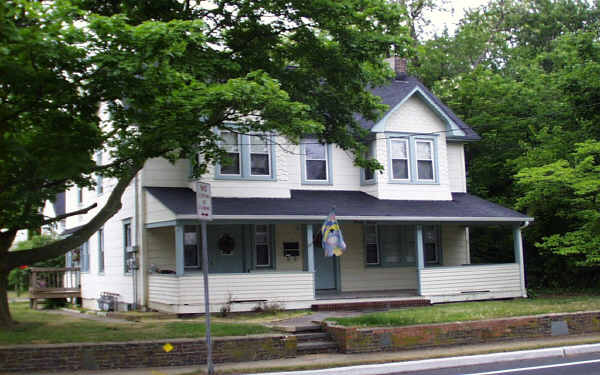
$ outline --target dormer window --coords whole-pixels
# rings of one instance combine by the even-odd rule
[[[428,135],[388,135],[389,173],[389,181],[392,183],[435,184],[439,183],[437,172],[438,168],[437,161],[437,137]]]
[[[392,179],[397,180],[409,180],[410,176],[409,167],[409,152],[408,139],[394,139],[390,141],[391,148],[392,170]]]
[[[433,142],[430,140],[416,140],[416,148],[417,168],[417,172],[418,180],[429,181],[434,181],[433,151]]]

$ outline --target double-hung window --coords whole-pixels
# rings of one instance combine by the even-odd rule
[[[80,251],[80,256],[81,272],[89,272],[89,248],[88,241],[86,241],[86,242],[82,244],[79,251]]]
[[[436,146],[437,138],[433,136],[406,135],[408,136],[389,136],[388,147],[389,158],[390,182],[405,183],[422,183],[429,184],[438,183],[437,168],[437,157]]]
[[[302,170],[303,174],[302,179],[304,184],[331,184],[332,180],[331,171],[331,149],[330,145],[320,143],[317,139],[304,139],[301,144],[302,164]]]
[[[409,156],[409,143],[408,139],[401,138],[399,139],[394,139],[390,140],[391,150],[391,155],[392,177],[393,180],[404,180],[408,181],[410,179]]]
[[[123,236],[124,258],[124,273],[131,273],[131,266],[135,255],[132,248],[132,230],[131,219],[127,219],[123,221]]]
[[[257,268],[271,268],[273,265],[272,256],[271,233],[270,226],[266,224],[258,224],[254,226],[254,230],[255,266]]]
[[[273,157],[274,151],[271,136],[262,134],[243,135],[223,130],[220,134],[223,147],[227,154],[228,159],[218,165],[216,177],[226,179],[244,179],[267,180],[274,179],[274,161]]]
[[[255,135],[247,137],[250,139],[250,176],[270,176],[271,157],[270,154],[271,147],[267,138]]]
[[[222,132],[221,137],[223,140],[223,147],[228,155],[228,160],[220,165],[220,175],[237,176],[241,176],[241,135],[235,133],[229,132]]]
[[[98,273],[102,275],[105,271],[105,262],[104,241],[104,233],[103,229],[99,229],[97,233],[98,237]]]
[[[104,194],[103,193],[103,176],[99,173],[101,172],[97,172],[96,175],[96,191],[98,195]],[[95,156],[96,160],[96,164],[97,166],[101,166],[103,162],[102,157],[102,151],[98,151]]]
[[[370,168],[365,168],[363,169],[362,170],[362,177],[361,175],[362,180],[361,182],[363,185],[372,184],[376,182],[375,172],[376,171]],[[376,158],[376,154],[375,149],[376,141],[372,141],[369,145],[367,156],[368,159],[374,159]]]
[[[417,173],[417,179],[423,181],[434,181],[433,140],[424,140],[418,139],[415,141],[416,147]]]

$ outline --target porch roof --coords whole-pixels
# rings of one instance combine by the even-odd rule
[[[333,207],[339,220],[413,221],[418,222],[515,222],[534,221],[532,218],[515,211],[466,193],[452,193],[452,200],[442,201],[381,200],[360,191],[291,190],[291,198],[232,198],[212,197],[213,216],[214,220],[322,220]],[[179,219],[196,219],[196,193],[188,188],[154,187],[146,187],[147,191],[151,194],[167,208]]]

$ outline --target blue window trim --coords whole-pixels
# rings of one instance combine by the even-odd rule
[[[388,159],[387,164],[388,172],[388,183],[395,184],[409,184],[432,185],[439,185],[439,158],[438,149],[439,135],[416,135],[400,133],[386,133],[387,141],[387,151]],[[394,179],[393,174],[391,148],[391,144],[394,139],[407,139],[409,150],[409,158],[408,162],[409,166],[409,179]],[[418,175],[416,153],[416,141],[421,140],[431,141],[433,145],[433,168],[434,180],[422,180],[418,179]]]
[[[130,233],[129,234],[130,246],[133,246],[133,229],[131,225],[132,224],[132,220],[131,218],[127,218],[123,220],[122,221],[122,227],[123,231],[122,235],[123,243],[123,265],[124,275],[130,275],[133,273],[128,269],[127,264],[127,258],[128,260],[127,254],[126,233],[125,228],[126,230],[126,225],[129,224],[129,229]]]
[[[103,177],[100,173],[96,173],[96,192],[98,196],[103,194],[104,191],[103,186]],[[96,153],[96,164],[99,166],[103,165],[102,164],[102,151],[100,151]]]
[[[301,141],[300,149],[301,151],[301,181],[303,185],[333,185],[333,178],[332,155],[332,144],[325,144],[327,169],[327,180],[308,180],[306,177],[306,160],[305,143],[312,142],[318,142],[317,138],[306,138]]]
[[[377,184],[378,180],[377,173],[378,175],[377,171],[373,171],[373,178],[368,180],[365,177],[365,170],[364,168],[360,168],[360,182],[361,186],[365,186]],[[377,143],[376,145],[377,140],[375,139],[369,144],[369,148],[373,146],[372,152],[369,153],[368,157],[372,159],[377,159]]]
[[[105,262],[104,245],[104,228],[100,228],[97,233],[98,239],[97,255],[98,257],[98,274],[102,276],[105,272],[105,266],[106,266]]]
[[[273,134],[254,134],[257,135],[261,135],[267,139],[269,143],[270,175],[261,176],[259,175],[251,175],[251,156],[250,135],[237,134],[238,138],[240,154],[240,174],[233,175],[231,174],[220,174],[221,167],[221,163],[215,163],[215,180],[245,180],[268,181],[276,181],[276,155],[273,138]]]
[[[88,240],[81,245],[80,252],[80,272],[83,273],[89,273],[89,247]]]

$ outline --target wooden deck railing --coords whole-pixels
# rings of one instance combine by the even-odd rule
[[[31,273],[29,292],[30,294],[30,303],[33,308],[36,308],[37,299],[68,298],[72,298],[81,297],[80,280],[80,267],[59,267],[55,268],[37,267],[30,267]]]

